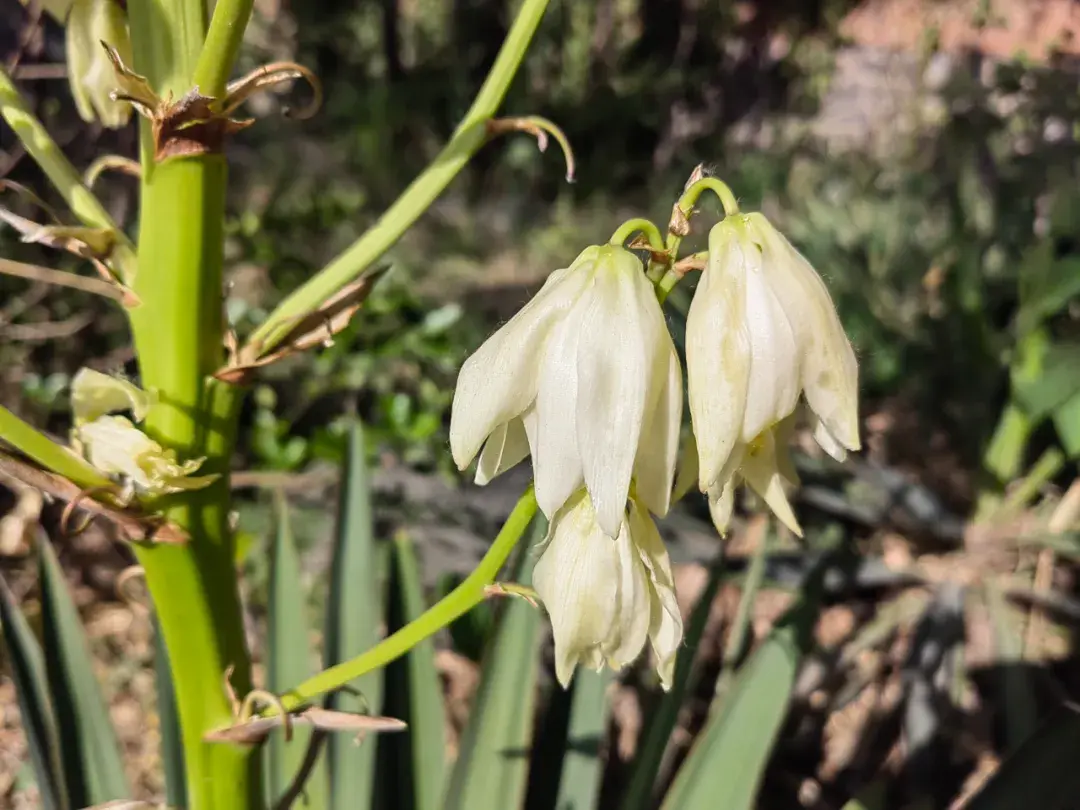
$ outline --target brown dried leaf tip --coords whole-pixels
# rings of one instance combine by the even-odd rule
[[[305,725],[321,731],[340,731],[356,733],[359,738],[368,733],[395,732],[405,730],[408,724],[395,718],[347,713],[309,706],[287,714],[278,713],[271,716],[254,716],[247,719],[238,718],[234,724],[208,732],[203,739],[208,742],[222,742],[249,745],[259,744],[264,741],[275,728],[286,726]]]
[[[67,526],[75,509],[81,510],[94,517],[101,517],[113,523],[124,540],[132,542],[178,544],[187,542],[188,537],[182,529],[158,516],[143,514],[134,509],[122,504],[122,499],[100,487],[90,490],[81,488],[67,478],[31,465],[0,451],[0,474],[13,478],[46,494],[70,504],[64,511],[63,526]],[[110,496],[111,502],[94,498],[95,494]]]
[[[485,125],[488,136],[492,137],[512,132],[524,132],[531,135],[536,139],[538,148],[541,153],[545,152],[548,144],[548,136],[554,137],[562,150],[566,166],[566,181],[572,184],[575,180],[576,165],[574,153],[568,139],[562,129],[548,119],[538,116],[496,118],[488,120]]]
[[[251,343],[238,347],[235,336],[230,333],[227,337],[226,347],[229,353],[229,363],[215,373],[214,377],[229,384],[246,385],[250,383],[256,370],[291,355],[320,345],[326,347],[333,345],[333,338],[347,327],[377,283],[390,268],[384,267],[370,272],[339,290],[315,310],[297,318],[279,342],[283,347],[263,356],[261,344]]]
[[[137,306],[139,300],[132,290],[121,283],[107,264],[118,241],[118,234],[111,229],[57,224],[45,225],[17,214],[0,205],[0,219],[20,234],[22,242],[64,251],[90,261],[100,277],[118,290],[120,301],[127,307]],[[25,195],[32,201],[42,206],[47,214],[55,219],[56,215],[33,195],[14,182],[0,180],[0,190],[13,190]]]
[[[196,86],[175,103],[170,96],[164,99],[157,96],[146,79],[126,66],[115,49],[102,42],[116,73],[118,88],[112,94],[113,100],[129,102],[142,115],[151,121],[155,148],[155,160],[159,162],[172,157],[220,154],[228,136],[251,125],[255,121],[232,119],[231,115],[243,102],[261,89],[299,78],[306,79],[314,91],[314,101],[299,117],[311,117],[322,102],[321,84],[310,70],[292,63],[276,63],[265,66],[230,84],[223,99],[202,95]]]

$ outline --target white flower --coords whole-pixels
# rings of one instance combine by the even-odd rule
[[[134,485],[139,491],[155,496],[204,487],[217,478],[216,474],[195,477],[191,475],[201,467],[203,459],[194,459],[179,463],[174,451],[166,449],[151,439],[128,418],[109,414],[120,411],[130,411],[137,422],[144,418],[153,400],[151,396],[128,381],[83,368],[73,378],[71,396],[73,417],[72,444],[90,464],[105,474],[120,476],[126,484]]]
[[[566,688],[579,661],[599,671],[605,663],[615,671],[635,660],[649,640],[657,660],[657,669],[664,689],[670,688],[677,650],[682,638],[682,622],[675,596],[669,560],[663,542],[647,510],[631,497],[628,510],[622,512],[617,534],[613,539],[600,524],[588,494],[581,489],[561,508],[550,524],[545,549],[534,570],[533,583],[550,616],[555,642],[556,675]]]
[[[124,64],[132,64],[130,39],[125,11],[116,0],[73,0],[66,23],[66,56],[70,87],[80,116],[89,123],[99,119],[105,127],[116,128],[124,126],[131,117],[131,104],[113,100],[109,94],[118,87],[114,67],[101,43],[105,42],[117,51]]]
[[[859,446],[857,403],[857,362],[824,283],[804,257],[760,214],[730,216],[713,228],[709,241],[709,258],[688,313],[686,334],[689,404],[699,452],[699,487],[708,492],[716,528],[725,532],[737,474],[759,493],[783,522],[798,533],[800,529],[782,488],[781,477],[794,478],[780,434],[790,431],[790,418],[802,393],[810,409],[815,439],[837,461]]]
[[[483,447],[475,480],[482,485],[531,453],[538,504],[550,520],[573,493],[584,485],[596,509],[598,524],[612,539],[619,534],[632,477],[641,503],[655,514],[664,515],[669,507],[682,407],[681,368],[659,304],[637,256],[618,245],[588,247],[569,268],[553,272],[537,295],[464,363],[459,376],[451,416],[450,443],[455,463],[463,470]]]

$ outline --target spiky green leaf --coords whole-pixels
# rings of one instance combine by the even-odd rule
[[[482,676],[469,721],[464,733],[458,758],[451,773],[443,810],[473,810],[477,808],[518,808],[521,802],[528,775],[529,753],[539,670],[536,659],[542,616],[535,607],[516,597],[508,597],[497,620],[496,630],[484,657]],[[515,567],[517,580],[523,584],[530,583],[535,555],[527,546],[518,551],[518,561]],[[533,541],[539,540],[546,533],[546,522],[538,517],[534,522]]]
[[[360,654],[376,644],[382,619],[382,597],[387,561],[385,554],[379,554],[375,544],[370,487],[368,478],[363,427],[359,420],[351,424],[339,504],[338,518],[330,569],[330,597],[327,605],[325,663],[328,667]],[[372,798],[375,784],[376,741],[372,737],[358,747],[346,735],[334,734],[327,739],[327,758],[330,770],[330,805],[333,810],[350,810],[367,807]],[[380,713],[382,704],[382,671],[375,671],[349,683],[350,689],[336,692],[329,699],[327,707],[342,711]]]
[[[38,544],[42,598],[42,637],[47,680],[57,723],[61,766],[70,805],[75,808],[101,804],[111,800],[130,798],[130,790],[125,777],[118,741],[110,721],[104,696],[95,675],[86,637],[60,565],[47,537],[39,535]]]

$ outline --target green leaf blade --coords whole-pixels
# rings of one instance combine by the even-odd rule
[[[171,666],[163,637],[155,617],[154,621],[155,643],[155,655],[154,662],[157,709],[161,739],[161,754],[165,785],[165,800],[168,807],[187,807],[186,773],[179,717],[176,704]]]
[[[275,497],[277,524],[271,555],[267,644],[267,689],[279,694],[310,676],[310,646],[308,632],[307,607],[303,587],[300,560],[295,544],[288,507],[283,494],[277,493]],[[286,741],[283,733],[271,733],[267,746],[267,777],[269,796],[275,801],[286,793],[300,769],[312,737],[310,728],[293,728],[292,740]],[[325,807],[326,770],[317,764],[305,781],[304,792],[308,797],[308,808]]]
[[[41,648],[16,603],[15,598],[4,580],[0,577],[0,628],[9,657],[20,715],[42,804],[43,810],[61,810],[67,807],[63,781],[59,777],[59,760],[55,722],[49,696],[49,690]]]
[[[339,505],[338,520],[330,571],[330,594],[327,610],[325,665],[329,667],[360,654],[377,643],[382,619],[382,592],[388,560],[375,545],[372,505],[363,426],[358,420],[351,425]],[[330,807],[334,810],[350,810],[367,806],[375,794],[377,741],[371,738],[358,747],[346,735],[334,734],[327,739],[327,758],[330,774]],[[344,690],[331,694],[327,707],[341,711],[379,713],[382,705],[382,671],[373,671],[350,683],[356,694]]]
[[[663,806],[664,810],[694,810],[701,807],[722,807],[726,810],[751,810],[775,741],[787,715],[790,696],[802,658],[809,649],[821,591],[821,565],[804,586],[800,599],[787,611],[740,671],[718,710],[713,713],[679,772]]]
[[[606,735],[610,712],[608,689],[613,679],[613,673],[606,668],[599,672],[581,668],[575,674],[569,725],[566,741],[566,748],[556,804],[557,810],[589,810],[597,805],[603,775],[602,744]]]
[[[386,671],[387,678],[385,712],[408,722],[408,729],[385,742],[399,777],[390,788],[395,798],[394,807],[410,807],[416,810],[439,810],[445,778],[445,718],[441,682],[435,664],[434,640],[428,637],[413,646],[404,658],[393,663]],[[421,615],[426,608],[418,562],[410,540],[403,534],[393,540],[394,572],[391,606],[394,627],[407,625]]]
[[[38,544],[42,597],[42,631],[45,666],[51,701],[57,721],[61,767],[70,804],[73,808],[102,804],[108,801],[130,798],[130,790],[124,772],[119,743],[111,725],[104,696],[94,674],[86,637],[60,565],[47,538],[39,535]]]
[[[648,724],[633,765],[630,779],[621,810],[643,810],[653,806],[653,791],[664,760],[664,755],[676,724],[680,708],[694,681],[694,662],[712,605],[724,575],[723,554],[712,564],[706,586],[694,608],[686,628],[684,645],[678,651],[672,688],[661,699]]]
[[[443,810],[473,810],[477,808],[516,808],[520,806],[528,777],[529,755],[539,672],[536,659],[542,619],[540,612],[522,599],[508,596],[485,657],[481,680],[470,717],[462,738],[459,755],[451,773]],[[535,554],[526,546],[518,551],[517,580],[523,584],[530,583]],[[538,517],[534,524],[533,541],[545,536],[546,522]]]

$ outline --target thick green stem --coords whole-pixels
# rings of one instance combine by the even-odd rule
[[[192,89],[192,80],[203,44],[207,27],[206,0],[128,0],[127,7],[132,44],[133,70],[147,78],[155,92],[163,98],[179,99]],[[140,153],[144,177],[149,176],[156,168],[153,162],[154,149],[152,141],[150,122],[140,118]]]
[[[261,783],[254,771],[257,761],[248,751],[225,745],[203,743],[205,732],[229,723],[233,712],[224,690],[224,671],[233,667],[233,685],[241,694],[251,689],[250,663],[245,643],[228,517],[230,502],[228,475],[239,391],[212,381],[210,376],[223,360],[222,274],[226,165],[222,155],[168,160],[143,181],[139,261],[145,271],[137,276],[136,291],[144,304],[130,313],[144,387],[158,394],[144,425],[150,436],[178,452],[181,458],[206,457],[205,469],[223,476],[210,488],[163,499],[164,514],[190,533],[187,546],[142,548],[138,551],[172,663],[188,776],[189,810],[258,806]]]
[[[391,662],[405,653],[422,640],[432,635],[481,602],[486,596],[486,589],[494,583],[497,574],[538,510],[534,491],[531,486],[520,499],[487,553],[473,572],[453,591],[413,621],[369,650],[357,657],[330,668],[310,678],[281,696],[282,707],[287,711],[291,711],[326,693],[340,688],[356,678]]]
[[[171,93],[174,100],[183,96],[192,87],[192,80],[207,31],[206,0],[128,0],[127,7],[131,35],[134,70],[147,78],[155,92],[164,97]]]
[[[487,140],[487,125],[503,99],[547,6],[547,0],[525,0],[482,88],[449,142],[431,164],[403,193],[367,232],[314,277],[286,298],[256,330],[250,341],[264,351],[269,350],[285,336],[297,318],[309,313],[380,258],[421,216]]]
[[[193,82],[205,96],[222,97],[242,42],[244,33],[253,8],[253,0],[219,0],[216,4],[204,45],[195,69]]]

